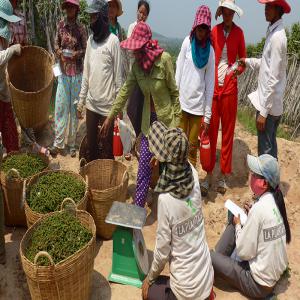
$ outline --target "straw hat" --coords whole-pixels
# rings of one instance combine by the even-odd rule
[[[121,1],[119,0],[108,0],[108,4],[110,2],[116,2],[116,3],[118,7],[117,17],[121,16],[123,14],[122,5]]]
[[[220,0],[219,2],[219,6],[216,13],[216,20],[221,14],[221,8],[224,7],[229,9],[232,10],[237,13],[240,18],[243,14],[243,10],[235,4],[235,0]]]

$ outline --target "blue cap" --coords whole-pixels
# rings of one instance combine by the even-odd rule
[[[11,33],[8,26],[8,22],[1,18],[0,19],[0,37],[2,37],[8,41],[9,42],[11,37]]]
[[[1,18],[9,22],[17,22],[21,21],[21,18],[13,14],[13,8],[9,0],[0,0],[0,18]]]
[[[253,173],[263,176],[271,186],[274,189],[276,189],[280,182],[280,174],[279,165],[277,159],[272,156],[268,154],[264,154],[258,157],[257,157],[250,155],[247,156],[247,162],[250,169]]]

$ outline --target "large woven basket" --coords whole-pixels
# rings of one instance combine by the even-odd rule
[[[2,171],[0,173],[0,181],[4,196],[4,206],[5,224],[8,226],[26,226],[26,218],[24,208],[24,187],[26,183],[31,178],[21,178],[17,170],[13,169],[6,174]],[[47,169],[49,165],[49,158],[44,155],[40,154],[33,154],[40,157],[45,163],[47,167],[44,169]],[[11,152],[3,159],[3,163],[8,157],[20,154],[24,152]]]
[[[75,178],[85,183],[85,193],[83,197],[76,205],[78,210],[86,210],[87,206],[88,196],[88,188],[87,184],[82,176],[71,171],[61,170],[53,170],[49,171],[45,171],[37,174],[30,179],[26,187],[26,195],[24,207],[25,207],[25,212],[27,224],[28,228],[29,228],[41,218],[48,214],[43,214],[33,211],[29,206],[26,198],[27,198],[28,193],[33,185],[36,184],[40,177],[41,177],[49,173],[56,172],[57,172],[73,176]]]
[[[81,160],[81,167],[80,174],[87,179],[89,190],[89,195],[88,210],[94,218],[98,236],[104,239],[110,239],[115,231],[116,226],[104,222],[114,201],[125,202],[127,196],[127,192],[129,177],[126,166],[120,162],[112,160],[96,160],[84,165]]]
[[[150,187],[153,189],[155,189],[158,180],[160,175],[159,172],[159,164],[156,164],[158,165],[154,167],[152,171],[150,183]],[[140,134],[136,140],[135,147],[135,154],[139,162],[140,156],[140,148],[141,140],[141,136]]]
[[[90,214],[86,211],[76,210],[76,216],[83,226],[84,226],[92,232],[93,236],[87,245],[68,258],[56,264],[54,264],[52,259],[47,252],[39,252],[35,258],[35,263],[33,263],[25,257],[26,250],[29,244],[32,234],[41,223],[51,215],[62,213],[58,212],[51,213],[38,221],[27,231],[22,240],[20,246],[20,254],[23,267],[27,280],[32,300],[85,300],[89,299],[91,288],[91,283],[94,264],[94,260],[96,251],[96,229],[94,221]],[[46,256],[52,264],[49,266],[39,266],[37,263],[40,256]]]
[[[79,148],[79,159],[86,159],[84,160],[89,161],[89,152],[87,144],[87,136],[85,135],[82,139]],[[97,144],[100,150],[100,142],[101,144],[100,135],[98,131],[97,140]]]
[[[54,78],[52,68],[53,60],[49,53],[42,48],[34,46],[27,46],[22,48],[22,52],[21,56],[15,56],[9,61],[8,66],[9,83],[12,99],[13,108],[22,127],[27,128],[33,128],[40,131],[48,122],[50,101],[52,95],[53,81]]]

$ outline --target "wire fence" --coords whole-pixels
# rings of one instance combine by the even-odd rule
[[[284,97],[284,105],[283,122],[291,128],[293,132],[292,138],[296,136],[296,134],[300,132],[300,63],[298,58],[296,55],[290,54],[288,60],[287,80],[287,84]],[[258,81],[258,71],[255,71],[247,67],[247,70],[240,76],[239,81],[239,101],[242,106],[252,106],[248,97],[249,94],[257,89]]]

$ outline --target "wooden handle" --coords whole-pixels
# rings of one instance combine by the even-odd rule
[[[45,257],[49,260],[51,265],[54,266],[55,264],[52,258],[48,252],[44,251],[41,251],[37,253],[34,259],[34,264],[37,265],[38,259],[41,257]]]
[[[64,209],[64,207],[67,202],[71,203],[73,209],[74,208],[76,211],[76,205],[75,201],[71,198],[65,198],[61,204],[61,211],[65,210]]]
[[[17,170],[13,168],[11,169],[7,172],[6,177],[8,180],[15,179],[21,179],[21,177],[18,170]]]

